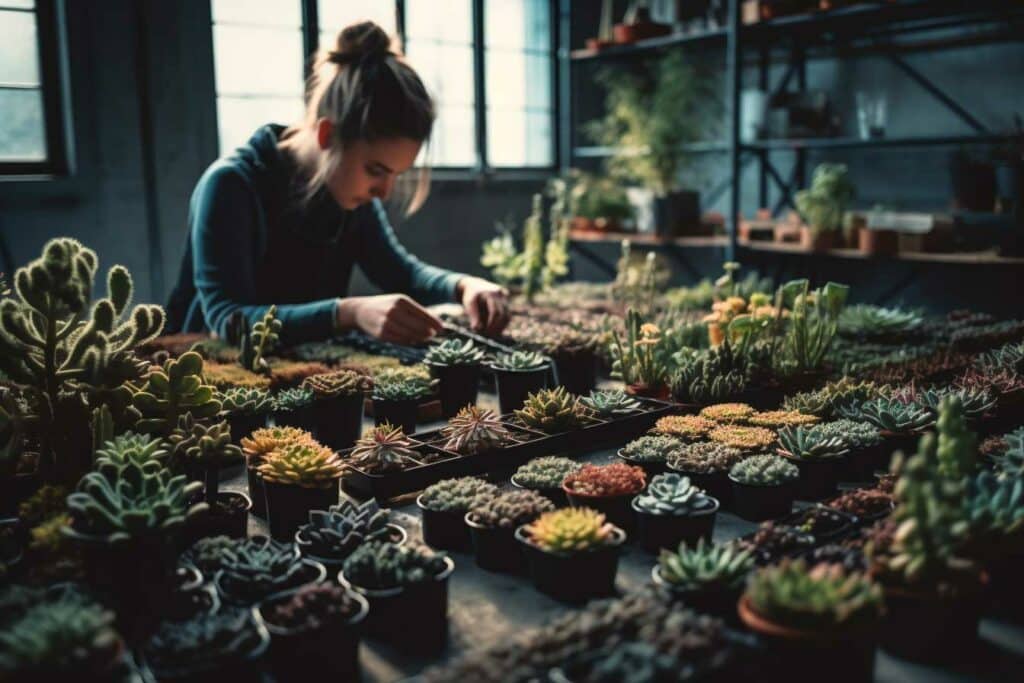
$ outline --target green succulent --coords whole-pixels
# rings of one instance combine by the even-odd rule
[[[891,398],[880,397],[874,399],[848,405],[838,406],[837,412],[840,416],[851,420],[867,422],[882,430],[894,433],[911,433],[920,432],[935,424],[935,415],[928,408],[912,402],[907,403]]]
[[[146,644],[144,649],[146,661],[159,677],[180,673],[173,678],[187,679],[187,673],[220,663],[229,658],[244,659],[261,646],[262,638],[249,610],[226,607],[222,607],[215,613],[204,612],[186,621],[165,621]]]
[[[172,451],[176,459],[185,464],[194,464],[206,467],[218,468],[240,462],[243,456],[241,448],[231,442],[231,434],[228,422],[222,421],[208,425],[195,421],[189,413],[179,418],[179,424],[168,438],[172,446]]]
[[[268,454],[257,467],[259,477],[267,482],[310,489],[336,489],[346,466],[333,450],[314,441],[307,441],[286,444]]]
[[[239,548],[248,543],[248,539],[233,538],[223,535],[200,538],[183,553],[181,560],[196,567],[206,576],[213,576],[224,567],[227,558]]]
[[[702,537],[692,549],[683,541],[675,552],[665,549],[661,550],[658,560],[660,575],[667,583],[687,591],[707,591],[711,592],[736,590],[742,587],[750,570],[754,567],[753,549],[739,547],[734,544],[706,544]]]
[[[659,515],[693,515],[714,509],[716,505],[715,500],[693,485],[688,477],[675,473],[667,473],[654,476],[645,491],[638,495],[635,500],[637,508],[644,512]]]
[[[457,339],[447,339],[429,349],[425,355],[424,362],[430,364],[441,366],[455,366],[476,365],[482,363],[484,359],[484,352],[476,346],[472,340],[461,341]]]
[[[979,355],[975,361],[975,366],[982,370],[994,372],[1009,371],[1019,374],[1024,374],[1024,342],[1010,343],[988,352]]]
[[[492,484],[474,477],[463,477],[442,480],[427,487],[419,499],[420,503],[427,509],[443,512],[465,512],[478,501],[482,501],[494,497],[498,492],[498,488]]]
[[[177,358],[167,360],[162,368],[151,372],[142,388],[132,396],[131,405],[140,415],[135,428],[146,433],[167,435],[177,426],[179,418],[186,413],[191,413],[195,419],[212,418],[222,410],[222,404],[216,397],[216,391],[212,385],[202,384],[203,358],[197,353],[190,351]]]
[[[432,395],[438,381],[432,378],[425,372],[414,371],[410,368],[396,368],[383,370],[375,376],[372,396],[374,400],[400,401],[424,399]]]
[[[325,399],[361,395],[370,391],[374,382],[364,375],[351,370],[338,370],[331,373],[310,376],[303,380],[301,387],[311,391],[317,399]]]
[[[449,420],[441,432],[445,439],[442,448],[464,455],[478,454],[501,448],[514,441],[512,433],[506,428],[494,411],[480,408],[474,405],[468,405],[459,410],[458,414]]]
[[[273,397],[274,405],[274,410],[278,412],[289,412],[304,408],[312,404],[315,400],[315,395],[313,391],[307,387],[299,387],[286,389],[276,393]]]
[[[240,362],[243,367],[253,372],[262,373],[270,371],[266,357],[278,344],[283,323],[276,318],[277,306],[271,305],[266,311],[262,318],[253,325],[251,330],[244,334],[241,346]]]
[[[682,445],[671,453],[667,461],[670,468],[684,472],[707,474],[718,472],[727,472],[747,455],[739,449],[714,442],[697,442]]]
[[[1024,476],[1024,426],[1007,434],[1003,437],[1006,443],[1006,448],[1003,454],[993,458],[996,470],[1001,477],[1019,477]]]
[[[409,545],[396,545],[391,543],[367,542],[357,549],[344,561],[343,572],[347,581],[364,588],[383,589],[408,586],[431,581],[446,570],[448,565],[446,554],[433,552],[425,546]]]
[[[827,439],[835,437],[844,441],[852,451],[870,447],[881,443],[882,439],[878,429],[868,422],[861,422],[845,419],[841,419],[819,424],[813,427],[816,436]]]
[[[683,444],[681,440],[675,437],[667,435],[644,435],[626,444],[620,452],[623,457],[634,462],[645,463],[666,463]]]
[[[534,351],[515,350],[507,353],[500,353],[496,355],[491,363],[491,367],[497,370],[512,371],[517,371],[538,370],[550,364],[550,360],[541,354]]]
[[[992,411],[996,405],[996,399],[988,389],[977,387],[963,388],[931,389],[920,392],[917,397],[917,402],[937,415],[941,401],[947,396],[954,395],[958,398],[967,417],[972,418],[978,418]]]
[[[606,521],[605,515],[589,508],[567,507],[543,513],[536,519],[524,526],[523,530],[530,542],[547,552],[558,553],[574,553],[585,552],[608,544],[614,537],[614,526]]]
[[[525,489],[502,492],[493,497],[475,500],[469,511],[469,518],[476,523],[488,528],[514,529],[535,519],[543,513],[555,509],[554,505],[548,498],[533,490]]]
[[[105,442],[101,448],[95,452],[96,462],[108,462],[119,467],[132,461],[141,467],[148,462],[156,463],[161,466],[165,465],[169,457],[166,441],[151,435],[128,432]]]
[[[669,388],[674,398],[681,403],[707,405],[726,401],[740,394],[746,389],[748,380],[745,370],[733,366],[735,362],[732,352],[726,343],[678,363],[676,371],[669,376]]]
[[[812,427],[784,427],[778,433],[780,444],[779,452],[796,459],[805,460],[814,460],[843,457],[849,453],[849,443],[840,436],[830,435]]]
[[[992,539],[997,547],[1000,540],[1009,536],[1019,536],[1024,529],[1024,477],[1000,477],[991,471],[985,470],[976,475],[970,488],[967,504],[969,521],[972,535]]]
[[[777,486],[796,481],[799,476],[799,471],[797,467],[780,456],[766,455],[755,455],[741,461],[732,467],[730,471],[730,477],[743,484],[758,486]]]
[[[521,409],[514,411],[514,416],[527,426],[549,434],[553,434],[568,431],[579,427],[583,419],[585,410],[576,397],[560,386],[553,389],[544,389],[529,394]]]
[[[913,333],[921,327],[924,318],[917,312],[864,304],[858,304],[844,308],[839,317],[839,330],[842,335],[850,337],[863,338],[893,337]]]
[[[880,397],[881,393],[879,387],[872,382],[860,381],[854,381],[846,376],[836,381],[831,382],[819,389],[808,392],[803,392],[787,397],[783,402],[782,407],[787,410],[794,410],[806,414],[815,415],[824,419],[830,419],[835,418],[838,406],[870,400]]]
[[[593,390],[588,396],[581,398],[580,402],[597,416],[603,418],[611,418],[633,414],[642,410],[642,405],[639,400],[619,390]]]
[[[560,488],[563,480],[569,475],[579,470],[582,466],[577,462],[563,456],[543,456],[531,460],[517,469],[514,475],[517,483],[525,488],[532,489],[555,489]]]
[[[299,585],[307,581],[303,565],[294,544],[279,542],[263,536],[255,536],[224,550],[219,562],[221,569],[219,581],[228,593],[248,603],[254,603],[265,597]]]
[[[274,411],[274,401],[269,390],[253,387],[235,387],[226,390],[220,394],[222,405],[222,413],[230,416],[241,415],[264,415]]]
[[[372,541],[387,541],[390,535],[388,511],[381,509],[375,500],[371,499],[362,503],[355,503],[345,500],[324,510],[310,510],[308,523],[300,527],[301,535],[309,544],[309,552],[313,555],[337,560],[346,558],[362,543]]]

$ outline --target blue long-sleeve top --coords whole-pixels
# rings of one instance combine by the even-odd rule
[[[462,275],[420,262],[400,245],[379,200],[351,211],[342,210],[325,189],[307,201],[300,179],[290,159],[277,148],[283,126],[269,125],[260,128],[244,147],[212,164],[200,179],[191,197],[189,217],[190,236],[179,280],[168,307],[168,331],[194,332],[212,330],[224,337],[231,314],[241,310],[250,325],[260,319],[270,305],[277,305],[277,317],[283,322],[282,343],[289,344],[328,338],[334,333],[336,299],[347,294],[352,267],[357,264],[371,281],[384,291],[406,293],[425,305],[454,300],[457,282]]]

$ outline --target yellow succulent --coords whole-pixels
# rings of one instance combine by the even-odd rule
[[[243,437],[240,441],[243,452],[250,467],[256,466],[269,454],[293,443],[316,443],[311,434],[307,431],[293,427],[273,427],[257,429],[248,437]]]
[[[705,407],[700,412],[700,416],[718,423],[730,424],[744,422],[756,412],[750,405],[742,403],[721,403]]]
[[[305,488],[328,488],[336,483],[346,468],[335,452],[329,448],[311,440],[307,442],[294,442],[268,454],[258,468],[259,475],[266,482],[299,486]]]
[[[778,410],[755,413],[746,420],[750,425],[764,427],[772,429],[777,429],[788,426],[804,426],[814,424],[821,420],[817,416],[804,414],[797,411]]]
[[[605,516],[590,508],[573,508],[569,507],[544,513],[533,522],[525,527],[525,531],[532,542],[545,551],[554,552],[583,552],[606,544],[613,532],[614,526],[605,521]]]
[[[671,415],[660,418],[655,424],[653,431],[660,434],[665,434],[692,441],[705,437],[711,430],[717,426],[714,421],[700,416],[690,415]]]
[[[709,438],[713,441],[728,446],[744,450],[755,450],[762,451],[767,449],[776,441],[776,435],[774,431],[761,427],[749,427],[734,425],[722,425],[710,431]]]

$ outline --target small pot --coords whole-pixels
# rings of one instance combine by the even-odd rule
[[[400,427],[405,434],[411,434],[415,432],[419,407],[419,399],[399,400],[372,399],[375,425],[380,425],[386,422],[393,426]]]
[[[470,533],[465,521],[466,511],[444,511],[434,510],[424,506],[421,501],[422,495],[416,498],[416,503],[420,510],[422,521],[422,534],[424,542],[433,548],[440,549],[464,551],[471,548]]]
[[[314,403],[296,409],[288,411],[276,411],[272,414],[271,418],[275,426],[282,427],[293,427],[307,431],[315,434],[317,426]]]
[[[248,534],[248,515],[253,505],[252,500],[244,493],[233,491],[220,491],[217,496],[217,503],[223,507],[217,508],[211,507],[210,511],[193,523],[189,536],[193,542],[201,538],[222,535],[232,538],[246,538]],[[227,514],[215,514],[213,509],[228,510]],[[229,503],[236,500],[237,504]]]
[[[652,580],[665,594],[702,614],[709,614],[726,620],[732,623],[738,621],[736,605],[743,591],[743,584],[730,588],[719,588],[699,590],[685,589],[667,582],[661,575],[660,565],[656,564],[651,571]]]
[[[595,352],[589,348],[571,353],[556,353],[553,357],[558,380],[551,386],[562,385],[569,393],[580,396],[586,396],[596,387],[597,365]]]
[[[730,474],[729,478],[732,484],[734,501],[734,512],[740,517],[749,521],[762,521],[783,516],[791,512],[795,493],[795,482],[789,482],[775,486],[764,486],[745,484],[736,480]]]
[[[899,233],[893,230],[881,230],[862,227],[858,232],[858,248],[863,254],[874,256],[895,256],[899,249]]]
[[[547,381],[550,370],[550,365],[546,364],[538,368],[525,370],[509,370],[490,367],[495,376],[501,414],[508,414],[521,408],[528,395],[547,387]]]
[[[533,490],[547,498],[558,508],[568,507],[568,500],[565,491],[559,487],[532,489],[521,484],[516,479],[514,474],[510,479],[510,483],[516,488],[527,490]]]
[[[874,481],[875,472],[888,469],[889,452],[884,440],[877,444],[851,451],[846,458],[843,479],[848,481],[863,482]]]
[[[632,24],[615,24],[613,27],[614,42],[618,44],[628,44],[636,42],[640,40],[667,35],[671,32],[671,28],[667,25],[650,22],[643,22]]]
[[[646,472],[648,482],[654,476],[667,472],[669,468],[665,461],[637,461],[623,454],[623,449],[619,449],[616,453],[616,456],[625,462],[630,465],[641,467]]]
[[[266,503],[266,495],[263,481],[259,476],[257,468],[246,465],[246,469],[248,489],[252,506],[249,512],[250,514],[260,518],[266,520],[267,516]]]
[[[410,586],[382,589],[367,588],[354,584],[346,578],[344,572],[339,573],[338,580],[341,585],[366,598],[370,609],[369,614],[365,622],[367,634],[401,647],[403,651],[411,651],[421,655],[438,653],[446,647],[448,633],[448,580],[454,569],[454,562],[449,558],[445,558],[447,568],[431,580]],[[409,624],[416,624],[416,637],[409,638]]]
[[[295,531],[294,542],[300,556],[323,565],[331,576],[336,575],[341,568],[348,556],[338,557],[331,557],[313,554],[310,550],[311,543],[305,538],[302,527]],[[390,537],[387,542],[397,545],[404,545],[409,537],[403,527],[391,523],[384,525],[390,531]]]
[[[237,414],[235,415],[229,415],[227,419],[230,427],[231,437],[232,442],[237,443],[244,437],[249,437],[256,430],[267,426],[268,414]]]
[[[229,655],[216,660],[209,660],[199,663],[181,662],[179,667],[172,669],[159,669],[146,661],[146,665],[155,680],[161,683],[172,682],[193,683],[222,683],[229,680],[233,683],[261,683],[264,679],[263,668],[265,655],[269,649],[271,638],[265,626],[257,621],[255,625],[261,639],[253,649],[246,653],[233,652]]]
[[[635,520],[632,508],[631,502],[636,493],[632,493],[608,497],[590,496],[578,494],[563,485],[563,489],[567,496],[570,506],[575,507],[585,507],[593,509],[605,515],[607,521],[618,527],[630,535],[635,527]]]
[[[214,577],[213,582],[222,602],[229,605],[249,607],[267,598],[271,595],[298,588],[305,585],[322,583],[325,579],[327,574],[325,566],[306,557],[299,560],[303,566],[299,582],[295,584],[269,594],[257,595],[245,595],[230,591],[229,582],[225,582],[223,570],[217,572]],[[294,556],[298,558],[298,550]]]
[[[359,679],[360,671],[358,656],[363,622],[369,611],[368,601],[362,594],[348,591],[359,605],[357,612],[346,620],[323,625],[314,629],[291,629],[276,625],[265,618],[272,607],[290,598],[297,592],[293,589],[268,598],[253,608],[254,618],[265,626],[271,637],[269,655],[271,671],[277,681],[309,679],[351,681]]]
[[[845,457],[811,458],[798,458],[780,452],[779,454],[797,466],[799,470],[799,477],[796,483],[796,497],[801,500],[815,501],[824,499],[835,495],[840,475],[845,466]]]
[[[426,364],[430,369],[432,376],[438,379],[439,396],[441,403],[442,417],[447,419],[455,416],[464,406],[476,404],[482,368],[480,364],[445,366],[427,362]]]
[[[344,450],[352,447],[361,434],[364,406],[364,396],[361,392],[354,395],[315,400],[311,407],[312,416],[315,426],[313,432],[318,441],[335,450]]]
[[[642,383],[627,384],[625,388],[625,393],[634,396],[659,400],[667,400],[671,393],[668,386],[665,384],[650,385]]]
[[[543,550],[531,542],[523,525],[516,529],[515,538],[521,545],[533,583],[538,590],[558,600],[573,603],[580,603],[592,598],[612,595],[615,591],[615,581],[621,547],[627,536],[621,529],[613,528],[611,540],[602,547],[582,552],[568,553],[556,553]]]
[[[884,452],[887,452],[887,457],[882,457],[879,461],[880,469],[888,472],[890,468],[892,454],[897,451],[901,451],[907,456],[913,455],[916,451],[918,444],[924,432],[898,433],[882,430],[879,432],[883,438],[882,447]]]
[[[308,522],[308,514],[310,510],[327,510],[330,506],[338,504],[339,490],[338,481],[334,481],[331,486],[324,488],[307,488],[299,486],[263,481],[265,492],[269,527],[272,538],[279,541],[288,542],[292,540],[298,527]]]
[[[639,545],[647,552],[656,553],[663,549],[675,550],[683,540],[690,545],[695,545],[702,538],[711,543],[714,525],[720,502],[712,498],[715,504],[712,508],[692,514],[677,515],[665,514],[655,514],[642,510],[634,497],[631,503],[637,519],[637,537]]]
[[[477,566],[488,571],[511,573],[521,573],[525,567],[525,561],[520,547],[515,538],[515,529],[495,528],[487,527],[474,521],[470,517],[471,513],[467,512],[464,517],[464,523],[468,527]]]
[[[836,248],[839,244],[842,236],[840,230],[819,230],[816,235],[809,227],[803,226],[800,231],[801,237],[801,246],[806,250],[816,252],[828,251]]]
[[[733,503],[733,491],[731,482],[728,475],[728,471],[716,471],[708,473],[677,470],[670,467],[670,471],[677,472],[689,478],[694,486],[702,489],[709,495],[717,499],[723,508],[730,509]]]

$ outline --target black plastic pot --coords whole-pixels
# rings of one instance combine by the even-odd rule
[[[715,499],[713,508],[690,515],[675,515],[655,514],[641,510],[634,496],[630,505],[636,514],[636,537],[641,548],[650,553],[656,553],[663,549],[675,550],[683,540],[691,545],[695,544],[702,538],[711,543],[714,524],[720,503]]]
[[[271,596],[282,593],[286,590],[293,590],[305,585],[322,583],[327,575],[326,569],[323,565],[308,558],[300,558],[302,568],[295,576],[292,584],[270,593],[258,594],[251,590],[247,592],[238,586],[232,586],[230,580],[225,578],[223,571],[218,571],[214,577],[213,583],[222,602],[228,605],[250,607]],[[297,549],[295,557],[299,558]]]
[[[533,584],[540,591],[558,600],[573,603],[583,602],[591,598],[607,596],[615,593],[615,581],[621,547],[627,536],[621,529],[614,528],[609,543],[599,548],[577,553],[556,553],[543,550],[532,543],[525,531],[525,526],[521,526],[515,530],[515,538],[521,546]]]
[[[335,576],[341,569],[348,556],[338,557],[331,557],[314,554],[310,551],[311,543],[304,537],[303,529],[299,528],[295,533],[294,542],[300,556],[323,565],[330,576]],[[387,541],[396,545],[404,545],[408,538],[406,531],[401,527],[395,524],[387,523],[386,527],[391,533]]]
[[[472,520],[468,511],[464,517],[464,521],[469,530],[475,557],[476,564],[481,568],[489,571],[511,573],[522,573],[525,568],[525,561],[520,547],[515,538],[515,529],[493,528],[484,526]]]
[[[918,444],[923,433],[897,433],[881,431],[883,441],[881,445],[882,451],[879,457],[877,469],[888,472],[890,468],[892,454],[898,451],[902,451],[904,455],[909,457],[916,452]]]
[[[648,482],[654,476],[667,472],[669,468],[665,461],[639,461],[631,458],[623,454],[623,449],[619,449],[615,455],[627,464],[640,467],[646,472]]]
[[[658,235],[669,237],[674,237],[699,232],[700,227],[700,193],[692,190],[679,190],[654,198],[654,209],[655,229]]]
[[[447,419],[455,416],[464,406],[476,404],[482,368],[480,364],[445,366],[427,362],[426,364],[430,369],[432,376],[438,380],[438,391],[441,404],[442,416]]]
[[[597,369],[596,354],[591,350],[581,350],[570,353],[555,353],[553,358],[557,375],[557,381],[553,386],[561,385],[570,393],[582,396],[589,394],[596,387]]]
[[[266,505],[266,495],[263,482],[258,473],[257,469],[247,466],[246,470],[249,495],[252,505],[249,513],[265,520],[267,516]]]
[[[899,657],[925,663],[945,663],[964,659],[975,651],[979,624],[984,606],[983,598],[988,579],[984,574],[975,594],[944,598],[937,595],[885,587],[886,613],[880,626],[880,644],[886,652]]]
[[[764,486],[744,484],[736,480],[730,476],[734,497],[733,509],[736,514],[744,519],[751,521],[762,521],[787,515],[791,512],[795,493],[795,487],[793,482],[789,482],[776,486]]]
[[[342,571],[337,577],[342,586],[367,598],[370,610],[365,622],[366,634],[380,639],[420,655],[435,654],[443,650],[447,644],[448,630],[448,580],[454,569],[454,562],[449,558],[445,558],[447,568],[431,580],[408,586],[385,589],[376,589],[359,586],[348,580]],[[409,638],[409,624],[416,624],[416,637]]]
[[[268,523],[271,535],[275,540],[287,542],[292,540],[297,529],[308,521],[309,510],[325,510],[338,503],[340,493],[337,480],[327,488],[311,488],[270,482],[263,480],[265,492]]]
[[[604,497],[579,495],[564,487],[570,506],[575,507],[585,507],[593,509],[605,515],[607,521],[620,528],[628,534],[632,533],[635,527],[635,520],[631,504],[632,499],[635,494],[626,494],[618,496]]]
[[[350,396],[342,396],[326,399],[318,399],[310,406],[314,425],[313,432],[318,441],[335,450],[342,450],[352,447],[361,434],[364,405],[364,395],[360,393]]]
[[[358,655],[363,623],[369,611],[369,604],[364,596],[353,591],[348,591],[359,606],[358,611],[347,620],[324,624],[315,629],[291,629],[276,625],[265,617],[272,607],[291,598],[297,590],[290,590],[268,598],[253,608],[254,618],[265,626],[271,637],[269,653],[270,670],[276,681],[285,681],[307,679],[349,681],[358,680],[360,675]]]
[[[519,483],[513,475],[510,479],[510,483],[516,488],[533,490],[549,499],[556,507],[564,507],[568,506],[568,499],[564,490],[560,487],[533,489],[526,487]]]
[[[264,657],[269,649],[271,638],[265,626],[257,621],[255,625],[260,637],[259,643],[249,652],[233,652],[215,660],[206,660],[201,663],[185,662],[174,668],[158,668],[147,661],[147,668],[151,674],[151,678],[143,678],[142,680],[154,679],[160,683],[171,682],[194,683],[223,683],[227,681],[245,683],[263,683]]]
[[[433,510],[424,506],[421,501],[422,495],[415,500],[421,512],[422,524],[422,534],[424,542],[434,548],[440,549],[464,551],[471,549],[470,531],[465,521],[465,511],[443,511]]]
[[[222,491],[218,493],[218,503],[227,506],[230,500],[237,501],[241,498],[242,503],[236,507],[232,506],[215,508],[219,511],[229,510],[229,513],[215,513],[213,508],[194,522],[188,534],[191,540],[190,545],[200,538],[222,535],[234,538],[246,538],[248,529],[248,514],[252,507],[252,500],[244,493],[232,491]]]
[[[275,426],[284,427],[293,427],[305,430],[312,433],[316,431],[316,420],[314,404],[310,404],[290,411],[277,411],[272,414],[272,419]]]
[[[402,400],[391,400],[373,399],[374,421],[377,426],[387,422],[393,426],[400,427],[405,434],[411,434],[415,432],[416,428],[419,403],[418,399]]]
[[[842,480],[857,482],[867,482],[874,481],[874,473],[880,470],[887,470],[889,450],[887,452],[885,442],[881,441],[877,444],[853,450],[845,457],[845,466],[841,475]]]
[[[550,366],[546,364],[538,368],[526,370],[509,370],[490,367],[495,376],[499,401],[500,414],[508,414],[521,408],[528,394],[546,388],[548,376],[550,372]]]
[[[835,495],[840,476],[845,466],[845,457],[815,458],[797,458],[779,453],[798,467],[799,477],[796,483],[795,491],[796,499],[814,501],[821,500]]]
[[[248,437],[257,429],[263,428],[267,426],[268,414],[244,414],[228,415],[228,420],[230,428],[232,442],[237,443],[244,437]]]
[[[727,471],[717,471],[708,473],[700,472],[694,472],[669,468],[669,471],[677,472],[689,478],[693,485],[703,490],[709,495],[719,501],[722,508],[731,508],[733,501],[733,494],[732,485]]]
[[[699,590],[688,590],[672,584],[662,578],[660,565],[656,564],[651,571],[652,581],[667,596],[671,599],[680,601],[687,606],[702,614],[709,614],[723,619],[734,624],[738,622],[738,616],[736,610],[737,603],[743,591],[743,584],[732,588],[719,588]]]

